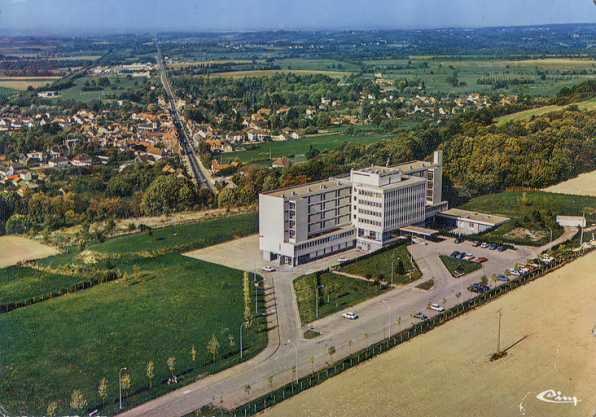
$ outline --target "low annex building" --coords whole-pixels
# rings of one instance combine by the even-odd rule
[[[365,250],[376,250],[398,239],[401,233],[400,228],[411,225],[424,226],[425,220],[439,212],[447,209],[447,202],[442,201],[442,151],[436,151],[433,162],[415,161],[389,167],[373,166],[353,171],[349,174],[299,186],[259,194],[259,224],[260,246],[265,261],[276,261],[281,265],[295,266],[342,251],[356,247]]]
[[[509,221],[510,219],[506,217],[458,209],[449,209],[438,214],[438,220],[442,225],[456,229],[452,230],[461,234],[476,234],[487,230],[491,228],[496,227]]]

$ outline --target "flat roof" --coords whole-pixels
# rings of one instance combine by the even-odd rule
[[[283,197],[287,198],[294,197],[300,197],[308,194],[325,190],[332,190],[341,187],[352,186],[345,181],[331,180],[322,180],[324,181],[313,182],[302,185],[280,189],[268,192],[262,194],[279,197]],[[295,195],[290,195],[293,191]]]
[[[495,215],[453,208],[439,213],[438,216],[452,218],[456,218],[461,220],[465,220],[476,223],[481,223],[490,225],[495,226],[502,224],[510,220],[509,218],[502,216]]]
[[[424,236],[433,236],[439,233],[439,231],[422,227],[414,226],[406,226],[399,229],[399,230],[404,232],[411,233]]]

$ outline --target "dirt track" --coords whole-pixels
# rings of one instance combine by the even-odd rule
[[[426,416],[592,416],[596,409],[594,390],[596,383],[596,336],[591,333],[596,323],[596,283],[593,266],[596,261],[596,252],[577,261],[433,331],[401,346],[273,408],[263,414],[267,416]],[[542,402],[535,396],[549,389],[560,391],[562,396],[577,397],[578,405]],[[506,357],[491,363],[488,357],[497,350],[498,309],[503,308],[501,335],[501,349],[511,346]]]
[[[43,245],[36,241],[20,237],[10,236],[0,237],[0,268],[14,265],[20,261],[34,259],[43,258],[57,254],[60,252],[51,247]]]

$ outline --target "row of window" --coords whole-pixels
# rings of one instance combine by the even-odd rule
[[[382,217],[382,214],[379,212],[374,211],[365,209],[358,208],[358,213],[364,215],[370,215],[378,217]]]
[[[296,250],[301,250],[309,248],[323,244],[333,241],[343,239],[348,237],[354,235],[354,230],[344,232],[323,238],[309,242],[304,243],[296,246]]]
[[[361,199],[360,202],[361,205],[369,205],[375,207],[382,207],[382,203],[380,202],[364,200]]]
[[[372,220],[363,218],[358,218],[357,220],[361,223],[362,223],[374,226],[381,227],[382,223],[381,221]]]
[[[362,196],[366,196],[376,198],[382,198],[383,194],[381,193],[370,191],[366,190],[358,189],[358,195]]]

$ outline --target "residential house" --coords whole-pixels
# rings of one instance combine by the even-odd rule
[[[59,168],[68,166],[70,162],[67,158],[59,156],[60,157],[53,158],[48,160],[48,165],[51,167],[55,167]]]
[[[82,154],[75,156],[71,161],[72,165],[77,167],[92,166],[92,159],[89,155],[83,154]]]

